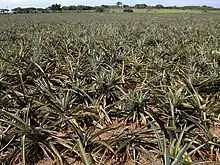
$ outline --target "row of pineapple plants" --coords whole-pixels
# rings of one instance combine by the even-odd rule
[[[1,164],[35,164],[44,159],[49,159],[56,164],[139,164],[164,164],[168,165],[193,164],[207,161],[219,162],[219,135],[218,131],[219,117],[219,37],[219,19],[212,15],[199,16],[195,15],[144,15],[128,15],[76,14],[74,18],[69,14],[39,15],[33,21],[33,15],[17,16],[2,16],[0,20],[4,23],[0,30],[0,116],[0,158]]]

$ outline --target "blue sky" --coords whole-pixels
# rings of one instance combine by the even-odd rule
[[[7,8],[5,7],[11,8],[20,6],[21,7],[27,7],[31,6],[38,7],[46,7],[52,5],[50,4],[59,3],[63,6],[66,5],[77,5],[81,4],[86,5],[93,5],[110,4],[114,4],[118,1],[116,0],[0,0],[0,8]],[[166,6],[167,5],[174,5],[178,6],[191,5],[208,5],[216,7],[220,7],[220,0],[122,0],[120,1],[124,3],[122,4],[126,4],[133,5],[139,3],[149,4],[150,5],[161,4]]]

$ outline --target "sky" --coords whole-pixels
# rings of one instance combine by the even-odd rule
[[[116,0],[0,0],[0,8],[8,8],[10,9],[16,7],[47,7],[55,3],[59,3],[60,4],[63,6],[74,5],[93,5],[91,6],[106,4],[114,4],[118,1]],[[122,0],[120,1],[124,4],[132,5],[137,4],[143,4],[152,5],[161,4],[165,6],[172,6],[176,5],[177,6],[196,5],[207,5],[215,7],[220,7],[220,0]]]

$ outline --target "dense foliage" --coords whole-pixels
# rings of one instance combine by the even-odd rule
[[[147,10],[155,9],[159,10],[160,9],[164,9],[183,10],[188,10],[207,11],[215,11],[220,10],[219,8],[215,8],[211,6],[205,6],[207,5],[199,6],[164,6],[160,4],[155,5],[155,6],[144,4],[135,4],[134,6],[130,6],[122,3],[123,2],[118,2],[114,5],[105,5],[97,6],[79,5],[61,6],[61,4],[54,4],[46,8],[41,8],[29,7],[25,8],[17,7],[13,9],[12,10],[13,13],[43,13],[54,12],[58,12],[79,11],[95,11],[100,12],[102,9],[104,13],[104,9],[117,9],[122,8],[126,10],[128,10],[128,8],[133,9],[149,9]],[[0,9],[0,13],[6,13],[10,10],[6,9]]]
[[[4,165],[22,163],[33,164],[43,159],[47,159],[62,164],[76,164],[80,162],[87,164],[127,164],[131,163],[150,164],[171,164],[175,165],[188,164],[199,160],[203,161],[210,160],[214,162],[219,162],[219,122],[220,56],[220,15],[205,14],[201,15],[167,15],[151,14],[147,15],[129,14],[101,14],[73,14],[1,15],[0,42],[0,163]]]
[[[126,8],[122,11],[124,12],[133,13],[133,9],[127,8]]]

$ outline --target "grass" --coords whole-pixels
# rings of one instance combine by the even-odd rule
[[[32,14],[0,15],[0,20],[2,24],[0,28],[0,150],[0,161],[2,165],[15,164],[81,164],[160,164],[173,165],[211,162],[220,164],[219,149],[220,142],[219,117],[219,104],[220,95],[219,84],[220,18],[218,13],[199,14],[165,14],[85,13],[48,13],[46,14]]]

